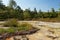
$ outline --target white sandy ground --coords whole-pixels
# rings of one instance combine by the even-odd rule
[[[27,35],[27,36],[29,39],[30,40],[53,40],[52,38],[47,37],[48,34],[48,36],[59,37],[55,39],[54,40],[56,40],[60,40],[60,30],[54,30],[56,32],[53,34],[47,30],[52,30],[53,32],[53,29],[50,29],[50,27],[53,28],[60,28],[60,23],[57,23],[47,22],[35,21],[20,21],[18,22],[23,22],[21,23],[26,22],[32,24],[33,26],[40,29],[39,31],[31,35]]]
[[[55,28],[60,28],[60,23],[58,23],[48,22],[36,21],[18,21],[21,22],[26,22],[30,23],[35,26],[44,25]]]
[[[32,35],[27,35],[27,37],[29,38],[29,40],[53,40],[52,38],[47,37],[47,34],[48,36],[59,37],[55,39],[54,40],[60,40],[60,29],[56,30],[56,29],[51,29],[51,28],[60,28],[60,23],[52,23],[52,22],[42,22],[42,21],[18,21],[22,23],[25,22],[32,24],[34,27],[39,28],[40,30],[33,34]],[[56,33],[53,34],[47,30],[51,30],[54,31]],[[0,22],[0,23],[4,23],[4,22]],[[0,28],[2,28],[1,26]],[[52,27],[50,28],[50,27]]]
[[[60,22],[48,22],[36,21],[18,21],[21,22],[25,22],[30,23],[37,26],[42,25],[46,25],[50,27],[56,28],[60,28]],[[4,23],[6,21],[0,21],[0,23]]]

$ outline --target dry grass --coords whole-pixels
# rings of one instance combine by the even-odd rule
[[[40,21],[51,22],[60,22],[60,18],[36,18],[38,19],[33,19],[33,21]]]

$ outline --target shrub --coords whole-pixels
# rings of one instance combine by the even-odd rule
[[[4,27],[17,27],[18,25],[18,21],[15,19],[11,19],[9,20],[4,23]]]
[[[16,31],[15,28],[11,27],[7,29],[0,28],[0,34],[9,33],[14,33]]]
[[[6,32],[5,29],[1,28],[0,29],[0,34],[2,34]]]
[[[0,34],[1,34],[4,33],[2,34],[7,33],[14,33],[18,31],[23,31],[21,32],[25,31],[29,31],[34,29],[34,28],[31,24],[25,23],[21,23],[21,24],[17,26],[19,27],[10,27],[10,24],[8,29],[0,29]]]
[[[6,29],[6,32],[9,33],[14,33],[16,31],[15,28],[9,27],[11,28]]]
[[[9,20],[6,22],[4,24],[5,27],[9,27],[11,28],[7,29],[7,32],[11,33],[9,32],[14,32],[16,30],[20,31],[24,31],[33,29],[33,26],[31,24],[27,23],[20,23],[20,25],[16,19],[12,19],[10,20]],[[12,29],[12,27],[13,27],[13,28]]]
[[[31,24],[25,23],[24,23],[20,24],[20,25],[17,29],[19,30],[17,31],[24,30],[29,30],[33,29],[33,26]]]

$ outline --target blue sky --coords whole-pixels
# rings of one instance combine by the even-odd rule
[[[52,9],[50,8],[55,8],[55,10],[58,10],[60,7],[60,0],[15,0],[17,4],[18,5],[23,9],[30,8],[32,11],[35,7],[37,10],[41,9],[42,11],[46,11]],[[6,5],[8,5],[8,1],[10,0],[3,0],[3,3]]]

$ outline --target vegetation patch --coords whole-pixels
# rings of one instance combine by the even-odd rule
[[[49,10],[46,12],[42,11],[41,8],[38,12],[36,8],[35,7],[33,11],[29,9],[24,9],[26,10],[20,9],[22,8],[18,5],[17,4],[14,0],[9,0],[9,5],[7,5],[7,6],[3,4],[2,0],[0,0],[0,21],[11,19],[11,18],[15,18],[19,20],[32,20],[39,21],[37,20],[42,21],[46,21],[50,22],[48,21],[52,22],[56,22],[56,21],[60,22],[60,12],[55,10],[54,8],[51,8],[51,10]],[[13,4],[13,2],[14,2],[14,3]]]
[[[21,26],[18,27],[18,30],[27,30],[25,31],[30,30],[35,28],[31,25],[32,24],[27,23],[23,23],[19,25]]]
[[[13,33],[23,31],[21,32],[26,31],[24,32],[28,31],[33,30],[38,28],[33,27],[31,24],[27,23],[19,23],[16,19],[12,19],[7,21],[2,25],[5,27],[10,27],[7,29],[0,29],[1,33],[3,32],[6,33]]]
[[[11,19],[9,20],[4,23],[4,27],[18,27],[18,21],[15,19]]]

